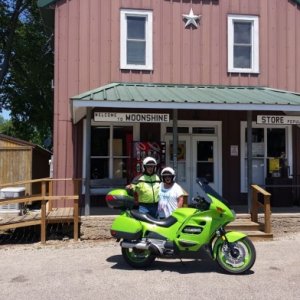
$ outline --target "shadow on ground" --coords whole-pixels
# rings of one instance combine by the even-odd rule
[[[41,237],[40,226],[36,224],[36,226],[23,227],[19,228],[6,230],[4,231],[0,231],[0,245],[15,244],[27,244],[36,243],[41,241]],[[60,240],[71,239],[73,236],[73,224],[64,224],[61,223],[57,224],[49,224],[47,227],[47,236],[46,240]]]
[[[209,273],[213,272],[230,275],[232,274],[227,273],[220,268],[219,267],[216,262],[208,258],[206,259],[183,259],[183,260],[171,258],[169,259],[165,258],[163,259],[157,258],[151,266],[146,268],[139,269],[146,271],[160,270],[162,272],[174,272],[182,274],[203,273]],[[127,270],[136,270],[128,265],[123,259],[122,255],[114,255],[107,259],[108,262],[113,263],[111,267],[112,269]],[[240,275],[250,275],[255,273],[251,270],[245,273]]]

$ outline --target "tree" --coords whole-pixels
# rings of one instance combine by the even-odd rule
[[[11,121],[15,137],[36,143],[44,146],[44,141],[51,137],[52,129],[52,118],[53,112],[52,103],[53,95],[51,86],[51,82],[53,78],[53,53],[51,36],[46,31],[35,0],[20,0],[10,1],[0,0],[1,36],[0,44],[2,53],[2,60],[0,82],[0,106],[10,111]],[[19,16],[16,22],[16,16]]]
[[[15,34],[20,22],[19,20],[20,16],[28,7],[31,1],[25,0],[18,0],[14,1],[0,0],[0,21],[1,19],[0,27],[1,41],[0,39],[1,45],[1,62],[0,67],[1,65],[0,72],[0,84],[2,84],[5,77],[8,71],[9,67],[9,63],[12,55],[13,47],[13,43],[15,38]]]
[[[0,133],[10,136],[16,136],[15,131],[14,133],[14,128],[13,128],[11,120],[5,120],[1,115],[0,118]]]

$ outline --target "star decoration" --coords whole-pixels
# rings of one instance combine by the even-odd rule
[[[184,14],[182,15],[185,20],[186,18],[185,28],[189,26],[190,25],[192,25],[196,27],[197,29],[198,27],[197,20],[199,20],[200,22],[201,15],[194,15],[192,8],[191,8],[189,13],[188,15]]]

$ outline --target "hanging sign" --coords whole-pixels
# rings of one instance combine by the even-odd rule
[[[261,124],[280,125],[295,125],[300,124],[300,116],[291,116],[283,115],[285,116],[277,115],[258,115],[257,118],[257,124]]]
[[[127,113],[107,112],[95,112],[94,115],[94,121],[101,122],[131,122],[152,123],[158,123],[169,122],[169,114],[165,114],[143,113]]]

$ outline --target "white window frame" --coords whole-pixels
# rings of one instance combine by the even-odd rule
[[[277,125],[270,125],[256,124],[254,121],[252,124],[252,128],[260,128],[264,129],[264,139],[266,136],[267,129],[272,128],[279,128],[286,129],[286,157],[291,170],[293,169],[292,140],[292,126],[288,125],[279,126]],[[242,186],[240,187],[241,193],[247,193],[248,191],[247,183],[246,162],[245,155],[246,151],[246,147],[245,139],[246,133],[245,133],[247,126],[247,122],[243,121],[241,123],[241,129],[240,133],[241,139],[241,158],[240,156],[241,162],[240,166],[241,176],[240,181]],[[264,157],[261,158],[264,160],[264,176],[266,179],[267,173],[267,167],[266,163],[267,153],[267,145],[265,140],[264,151]]]
[[[138,139],[140,135],[140,128],[139,123],[133,123],[127,122],[129,123],[115,122],[110,123],[106,122],[97,122],[93,120],[91,120],[91,126],[100,126],[109,127],[110,129],[110,133],[111,135],[115,126],[119,127],[121,126],[128,127],[132,127],[133,129],[133,141],[138,140]],[[87,124],[86,119],[84,119],[83,126],[83,143],[82,148],[83,146],[82,165],[82,178],[85,178],[86,174],[86,128]],[[111,144],[109,155],[109,178],[113,180],[113,162],[112,164],[113,158],[114,158],[112,145]],[[85,193],[85,189],[84,182],[83,180],[82,185],[83,193]],[[112,144],[113,139],[111,137],[110,140]]]
[[[153,16],[152,11],[141,10],[137,10],[121,9],[120,14],[120,69],[145,70],[153,70]],[[133,17],[145,17],[146,21],[145,27],[146,48],[145,59],[145,64],[141,65],[127,64],[127,17]]]
[[[233,73],[259,73],[259,16],[241,15],[228,15],[228,29],[227,27],[228,33],[228,72]],[[252,60],[251,64],[252,64],[251,68],[235,68],[234,65],[234,24],[236,21],[243,22],[251,23],[252,27],[252,35],[251,39],[252,47]]]

